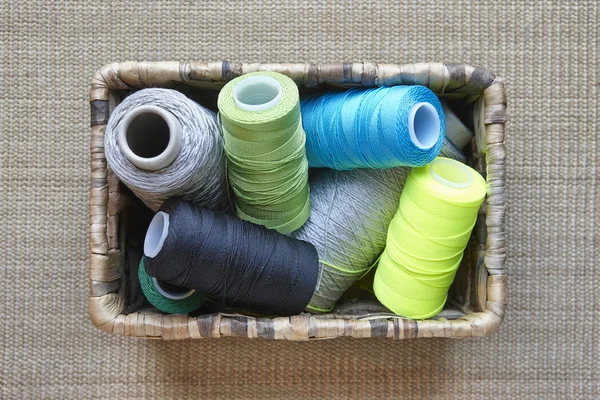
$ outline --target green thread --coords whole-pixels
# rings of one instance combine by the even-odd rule
[[[336,306],[332,306],[332,307],[327,309],[323,308],[315,307],[317,306],[312,306],[308,305],[307,307],[306,305],[306,309],[313,311],[315,311],[321,313],[326,313],[331,312],[334,308]]]
[[[360,270],[354,270],[354,271],[346,269],[341,268],[334,265],[323,260],[319,260],[319,262],[327,266],[336,270],[350,274],[360,274],[364,272],[368,273],[368,271],[377,263],[375,263],[368,267],[364,269]]]
[[[370,271],[380,262],[381,256],[380,254],[370,267],[365,270],[364,274],[361,275],[358,279],[358,281],[362,279],[369,274]]]
[[[361,289],[372,294],[374,294],[374,290],[373,292],[372,286],[368,286],[364,285],[358,281],[354,283],[356,284],[355,285]]]
[[[359,284],[359,281],[367,275],[378,263],[380,259],[380,255],[373,264],[367,268],[357,271],[352,271],[340,268],[332,264],[326,262],[320,259],[319,262],[329,267],[341,272],[345,272],[350,274],[363,273],[357,280],[356,285],[360,287],[369,292],[373,293],[372,289],[363,286]],[[332,311],[336,307],[334,306],[327,308],[323,308],[315,306],[309,304],[306,307],[307,310],[313,311],[321,313],[327,313]]]
[[[206,299],[203,295],[197,292],[194,292],[188,297],[178,300],[168,298],[159,293],[154,284],[152,278],[147,273],[144,266],[143,258],[142,258],[139,265],[138,272],[139,281],[143,292],[148,301],[159,310],[166,313],[175,314],[186,314],[198,308],[204,304]]]
[[[308,178],[308,164],[305,151],[306,138],[301,123],[298,88],[293,81],[285,75],[272,72],[258,72],[241,76],[229,82],[220,92],[218,102],[224,146],[227,157],[227,170],[228,180],[234,193],[236,214],[242,219],[265,226],[283,233],[289,233],[301,227],[306,221],[310,213]],[[256,76],[273,78],[280,84],[282,92],[281,101],[270,108],[260,111],[249,111],[241,108],[236,102],[234,95],[236,86],[245,80]]]

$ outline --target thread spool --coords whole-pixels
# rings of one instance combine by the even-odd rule
[[[352,89],[345,92],[328,92],[316,94],[303,99],[301,107],[304,127],[307,137],[306,149],[310,167],[325,167],[341,170],[360,168],[386,168],[402,166],[420,166],[428,164],[438,155],[444,141],[445,121],[441,104],[433,92],[422,86],[396,86],[368,89]]]
[[[387,169],[357,169],[349,171],[339,171],[328,169],[312,169],[310,176],[312,213],[304,226],[289,236],[310,242],[315,246],[319,255],[320,265],[319,279],[314,293],[307,308],[308,311],[315,313],[330,311],[345,291],[351,287],[354,282],[369,271],[385,248],[388,227],[397,211],[403,186],[410,169],[405,167]],[[465,158],[462,154],[452,146],[444,146],[441,153],[451,157]]]
[[[462,122],[445,102],[441,102],[443,108],[446,127],[446,138],[450,140],[457,148],[462,149],[468,145],[473,138],[473,134],[471,130],[465,126],[463,122]]]
[[[146,272],[151,276],[169,284],[194,289],[208,297],[227,304],[270,315],[292,315],[300,313],[306,306],[314,291],[317,279],[319,266],[316,249],[309,243],[288,237],[266,228],[225,214],[212,211],[178,199],[171,199],[163,205],[150,224],[144,244],[144,260]]]
[[[142,105],[132,110],[124,116],[122,123],[118,126],[118,144],[124,156],[139,168],[151,171],[155,171],[166,167],[172,163],[180,152],[181,144],[181,125],[173,115],[164,109],[151,105]]]
[[[134,93],[125,99],[115,108],[107,124],[105,138],[105,151],[108,164],[121,181],[127,185],[149,208],[156,211],[166,199],[176,196],[180,196],[199,205],[222,210],[227,207],[228,199],[223,158],[223,147],[214,113],[190,100],[177,91],[166,89],[145,89]]]
[[[477,218],[477,213],[486,193],[486,182],[476,171],[461,163],[447,158],[438,157],[429,166],[413,169],[408,176],[400,201],[398,211],[390,225],[385,248],[376,271],[373,284],[374,292],[380,302],[394,313],[415,319],[424,319],[436,315],[442,310],[447,298],[447,294],[461,260],[470,235]]]
[[[465,155],[462,151],[446,138],[445,137],[442,148],[439,155],[456,160],[462,163],[466,163],[467,159]]]
[[[145,270],[143,258],[138,269],[138,276],[143,293],[147,300],[160,311],[172,314],[185,314],[195,310],[203,305],[205,301],[204,296],[192,289],[183,288],[172,285],[149,276]]]
[[[238,107],[246,111],[264,111],[276,106],[281,102],[283,95],[282,85],[274,78],[267,75],[261,74],[259,75],[254,75],[240,81],[234,88],[233,97],[235,102]]]
[[[304,224],[310,212],[308,177],[308,165],[305,154],[305,136],[301,122],[298,90],[294,82],[284,75],[271,72],[259,72],[241,76],[229,82],[219,94],[218,105],[221,119],[225,149],[227,156],[228,178],[235,196],[236,214],[242,219],[274,229],[282,233],[287,233],[297,229]]]

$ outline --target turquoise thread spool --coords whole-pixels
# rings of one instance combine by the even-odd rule
[[[444,140],[445,122],[443,110],[440,102],[432,91],[422,86],[396,86],[367,89],[352,89],[345,92],[329,92],[312,95],[302,100],[301,107],[304,129],[306,133],[306,151],[310,167],[326,167],[339,170],[346,170],[358,168],[387,168],[403,166],[423,166],[431,162],[440,152]]]

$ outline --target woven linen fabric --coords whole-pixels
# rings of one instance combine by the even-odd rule
[[[0,1],[0,241],[0,398],[208,398],[212,399],[353,398],[436,398],[579,399],[600,398],[600,253],[600,220],[598,175],[600,123],[599,4],[594,0],[568,1],[383,1],[379,2],[275,1],[228,2],[112,1],[26,2]],[[489,337],[463,340],[425,339],[397,342],[380,339],[345,339],[299,343],[238,339],[165,342],[110,336],[93,327],[88,318],[88,278],[89,82],[94,70],[109,62],[130,60],[153,61],[182,59],[278,62],[307,61],[322,62],[365,61],[404,63],[431,61],[468,63],[482,66],[505,78],[508,102],[506,181],[507,186],[508,310],[500,330]]]

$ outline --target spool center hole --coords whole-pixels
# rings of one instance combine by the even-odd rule
[[[440,178],[448,182],[457,187],[467,187],[472,183],[473,179],[471,171],[464,165],[457,161],[446,159],[436,159],[431,164],[432,172]]]
[[[160,286],[163,291],[167,293],[171,294],[175,296],[180,296],[185,294],[189,292],[191,290],[189,289],[180,287],[160,280],[157,280],[157,285]]]
[[[192,289],[183,288],[157,279],[152,277],[152,281],[156,290],[163,296],[169,299],[174,300],[182,300],[192,295],[195,291]]]
[[[275,100],[281,91],[281,86],[274,78],[264,77],[251,77],[239,83],[234,90],[234,95],[238,102],[246,105],[253,106],[262,105]]]
[[[160,251],[168,235],[169,223],[169,216],[165,212],[159,211],[153,218],[148,228],[144,242],[144,254],[148,257],[155,257]]]
[[[127,144],[133,153],[142,158],[152,158],[158,156],[166,150],[170,140],[170,130],[166,121],[158,114],[148,112],[139,115],[133,119],[127,128],[126,135]]]
[[[416,106],[417,108],[414,116],[413,123],[414,131],[416,139],[424,149],[431,148],[437,141],[439,137],[440,127],[440,121],[439,116],[435,108],[431,104],[425,103],[421,103]]]

